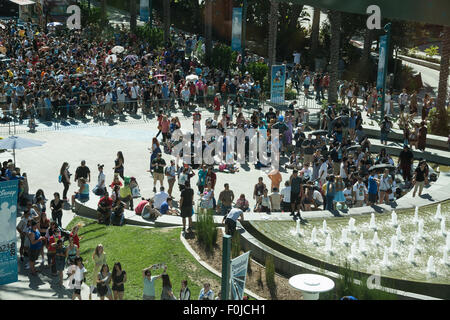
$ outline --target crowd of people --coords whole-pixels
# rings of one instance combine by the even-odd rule
[[[301,218],[301,211],[320,210],[336,210],[391,202],[403,195],[406,190],[399,185],[404,182],[408,188],[414,185],[413,196],[422,193],[423,188],[431,179],[428,165],[422,160],[414,170],[411,146],[424,151],[426,143],[426,119],[432,100],[422,110],[422,123],[418,129],[410,132],[408,127],[417,111],[417,93],[408,96],[405,91],[399,96],[401,116],[404,133],[404,147],[397,164],[384,148],[379,154],[371,154],[371,143],[363,128],[362,110],[373,116],[381,109],[379,93],[369,85],[361,86],[353,82],[343,82],[339,88],[342,107],[332,105],[321,111],[318,131],[310,132],[307,122],[309,113],[292,102],[285,111],[270,107],[267,112],[257,107],[249,117],[243,109],[248,98],[258,98],[262,87],[249,73],[233,75],[203,65],[195,58],[196,38],[180,36],[178,44],[173,44],[160,51],[151,48],[149,44],[119,29],[114,40],[107,41],[95,39],[89,27],[79,31],[52,30],[45,32],[31,26],[19,27],[11,21],[0,32],[0,45],[13,60],[0,66],[1,75],[0,100],[4,122],[16,116],[22,119],[42,118],[109,117],[127,112],[134,115],[140,108],[144,114],[155,114],[159,132],[151,141],[149,169],[154,181],[153,197],[142,197],[137,178],[125,174],[125,156],[119,151],[114,162],[112,183],[107,184],[103,164],[97,164],[98,173],[91,172],[84,159],[71,176],[69,162],[62,163],[58,179],[62,186],[62,194],[55,192],[50,203],[51,217],[47,217],[46,198],[43,189],[30,197],[26,173],[20,174],[11,161],[3,163],[0,180],[19,179],[19,203],[25,209],[17,229],[21,238],[20,261],[27,257],[30,274],[37,275],[36,262],[41,255],[44,266],[45,254],[52,273],[63,286],[64,271],[69,278],[69,288],[73,289],[73,298],[81,299],[81,287],[87,271],[80,254],[79,224],[69,232],[63,229],[62,221],[64,205],[76,206],[76,200],[87,203],[93,194],[99,197],[97,204],[98,222],[118,226],[124,225],[126,209],[131,210],[145,219],[157,219],[164,215],[182,216],[183,232],[192,233],[192,217],[197,207],[222,216],[228,234],[234,234],[237,219],[243,220],[243,212],[289,212],[294,219]],[[240,166],[234,153],[226,147],[226,129],[267,129],[268,151],[270,156],[272,143],[279,142],[281,156],[287,160],[286,167],[268,171],[269,187],[264,183],[264,177],[259,177],[252,196],[231,189],[229,184],[218,183],[220,172],[238,173]],[[181,157],[166,162],[163,155],[170,154],[180,140],[173,135],[177,129],[190,130],[182,127],[178,117],[169,115],[168,109],[187,111],[193,106],[195,111],[191,114],[193,128],[197,123],[208,129],[219,129],[225,157],[214,165],[180,163]],[[92,254],[94,265],[90,294],[96,292],[100,299],[123,299],[127,275],[118,261],[110,272],[103,247],[100,243]],[[308,97],[313,85],[316,100],[322,100],[329,85],[329,75],[321,72],[314,73],[296,64],[291,77],[294,86]],[[176,300],[166,266],[153,265],[143,270],[143,300],[155,299],[155,280],[162,278],[161,299]],[[390,117],[381,121],[381,142],[385,144],[393,127]],[[182,281],[178,300],[189,300],[191,296],[186,280]],[[215,299],[209,283],[205,283],[198,299]],[[386,115],[393,115],[392,98],[388,92],[384,108]],[[200,146],[203,152],[214,138],[201,136]],[[202,120],[202,107],[212,110],[213,116]],[[259,159],[253,164],[257,170],[266,167]],[[250,139],[245,138],[245,154],[250,150]],[[72,196],[68,193],[72,182],[77,185]],[[289,179],[283,181],[281,171],[290,173]],[[97,177],[95,188],[90,186],[94,173]],[[272,136],[270,129],[279,129],[279,136]],[[174,193],[175,184],[180,191],[179,200]],[[151,274],[161,268],[164,272],[157,276]],[[358,105],[357,97],[363,97],[363,105]],[[396,171],[402,175],[403,182],[396,177]]]

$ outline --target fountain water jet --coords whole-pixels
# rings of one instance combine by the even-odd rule
[[[377,228],[375,218],[375,214],[373,213],[372,212],[369,226],[369,228],[375,230],[376,232]]]
[[[409,252],[407,260],[408,263],[414,264],[414,257],[415,251],[416,249],[414,245],[410,246]]]
[[[346,244],[346,246],[350,244],[348,237],[348,231],[345,227],[344,229],[343,227],[341,237],[341,241],[345,246]]]
[[[387,267],[391,266],[390,265],[390,263],[388,257],[388,249],[385,245],[384,250],[383,258],[382,262],[382,266]]]
[[[442,218],[441,209],[441,204],[439,203],[437,207],[436,212],[434,218],[434,219],[439,221],[442,220],[443,216]]]
[[[348,257],[349,260],[358,260],[357,257],[357,247],[356,242],[353,242],[351,246],[351,251],[349,256]]]
[[[419,220],[418,214],[419,210],[419,207],[417,206],[416,205],[415,210],[413,221],[414,224],[417,224]]]
[[[427,262],[427,267],[426,269],[427,273],[431,274],[432,275],[436,274],[436,271],[434,261],[434,257],[432,256],[430,256]]]
[[[447,236],[446,227],[446,221],[445,217],[442,217],[442,219],[440,223],[440,229],[441,233],[443,236]]]
[[[391,241],[390,252],[395,255],[398,255],[398,250],[397,248],[398,240],[396,235],[394,235],[391,237]]]
[[[391,214],[391,224],[395,229],[398,225],[398,222],[397,215],[394,209]]]
[[[443,256],[442,263],[445,265],[450,266],[450,261],[448,261],[448,253],[446,248],[444,246],[443,252]]]
[[[361,233],[359,241],[359,251],[363,254],[365,254],[367,251],[365,240],[363,234],[364,233]]]
[[[418,252],[419,246],[419,242],[418,244],[420,237],[417,233],[414,237],[413,242],[413,246],[416,252],[417,250]]]
[[[311,241],[312,243],[317,245],[318,243],[316,235],[317,232],[316,227],[314,227],[311,233]]]
[[[350,218],[348,224],[350,232],[355,233],[356,233],[355,220],[354,218]]]
[[[327,229],[327,225],[326,220],[323,220],[322,229],[322,233],[326,234],[328,233]]]
[[[380,241],[378,237],[378,233],[376,232],[375,231],[374,236],[372,240],[372,244],[378,246],[380,245]]]
[[[328,234],[325,241],[325,251],[331,253],[333,252],[331,242],[331,236],[332,235]]]
[[[422,219],[420,219],[418,223],[418,233],[419,237],[424,238],[425,238],[424,233],[424,220]]]
[[[403,240],[405,240],[403,236],[402,237],[401,227],[399,224],[396,231],[396,234],[398,241],[403,242],[405,241]]]
[[[296,220],[296,232],[295,230],[296,235],[301,236],[300,229],[300,220],[298,220],[300,219]]]

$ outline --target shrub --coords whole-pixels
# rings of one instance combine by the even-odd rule
[[[438,55],[438,51],[439,47],[437,46],[430,46],[429,48],[425,49],[425,52],[428,57],[432,57]]]
[[[236,66],[236,60],[238,52],[232,51],[230,46],[218,43],[212,48],[211,64],[214,68],[222,70],[227,73]]]
[[[207,252],[212,252],[215,245],[217,241],[217,230],[214,221],[213,216],[205,210],[198,210],[197,229],[197,238],[199,243],[203,245]]]
[[[138,38],[146,41],[150,44],[151,48],[158,48],[163,46],[164,44],[164,33],[162,29],[154,27],[150,27],[150,26],[149,22],[143,26],[137,26],[136,29],[135,33]]]
[[[259,81],[262,86],[264,83],[265,77],[269,76],[268,75],[269,68],[267,64],[260,62],[251,62],[253,63],[249,63],[246,69],[252,76],[255,81]]]
[[[275,289],[275,269],[273,257],[272,255],[268,255],[266,258],[265,265],[265,269],[266,283],[268,287],[271,291]]]
[[[285,95],[285,100],[295,100],[297,98],[297,94],[296,91],[295,91],[291,89],[292,90],[286,90]]]

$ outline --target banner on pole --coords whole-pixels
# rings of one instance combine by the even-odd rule
[[[280,104],[285,102],[285,92],[286,70],[286,66],[284,65],[274,65],[272,66],[271,75],[271,102],[274,103],[280,103]]]
[[[149,20],[149,0],[140,0],[140,20],[144,22],[148,22]]]
[[[245,285],[248,265],[248,261],[250,253],[250,250],[236,258],[231,261],[231,300],[242,300],[244,295]]]
[[[387,68],[386,64],[388,51],[387,44],[387,35],[380,36],[379,55],[378,69],[377,82],[377,90],[381,89],[384,87],[385,77],[385,68]]]
[[[242,8],[233,8],[232,21],[232,32],[231,47],[233,51],[241,51],[242,26]]]
[[[0,182],[0,285],[2,285],[18,281],[18,271],[16,250],[17,252],[16,243],[17,245],[16,232],[17,204],[18,194],[18,180],[12,180],[8,181]]]

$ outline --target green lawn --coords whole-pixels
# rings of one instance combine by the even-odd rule
[[[197,299],[203,282],[207,281],[211,283],[212,288],[216,295],[220,287],[220,279],[201,266],[190,254],[185,248],[179,239],[180,235],[180,228],[170,229],[147,229],[131,226],[116,227],[101,225],[90,219],[76,217],[69,225],[68,229],[80,222],[84,224],[79,233],[83,238],[80,242],[80,252],[87,270],[87,284],[91,284],[93,266],[92,255],[98,243],[103,244],[111,272],[114,262],[119,261],[127,274],[127,281],[125,285],[125,299],[142,299],[143,285],[142,270],[152,264],[165,263],[168,267],[167,273],[170,277],[174,293],[178,299],[181,280],[187,279],[191,294],[191,299]],[[162,288],[162,280],[157,280],[156,285],[156,298],[159,299]],[[161,274],[162,270],[156,270],[151,275]]]

